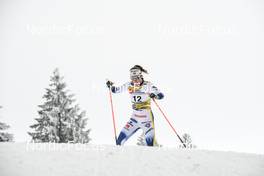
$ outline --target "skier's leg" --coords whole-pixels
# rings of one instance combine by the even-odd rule
[[[126,142],[125,141],[129,139],[129,137],[131,137],[139,128],[137,120],[136,120],[133,118],[131,118],[123,128],[120,133],[117,140],[117,145],[122,145]]]
[[[150,121],[145,122],[144,126],[143,127],[143,128],[145,135],[146,144],[149,146],[154,146],[155,142],[155,132],[154,119],[152,111],[150,110],[148,113]]]
[[[148,130],[145,134],[145,138],[147,146],[154,146],[154,129],[152,128]]]

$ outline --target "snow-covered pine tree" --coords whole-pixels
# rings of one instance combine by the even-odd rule
[[[145,135],[143,131],[142,134],[138,137],[137,141],[137,145],[140,146],[146,146],[147,144],[146,145]]]
[[[2,132],[10,128],[10,126],[2,122],[0,122],[0,142],[12,142],[13,140],[13,134],[12,134],[6,132]],[[2,107],[3,106],[0,106],[0,110]]]
[[[192,145],[192,140],[190,135],[186,133],[184,133],[182,137],[182,139],[186,146],[186,148],[191,149],[197,148],[197,146],[193,144]]]
[[[139,146],[147,146],[146,140],[144,132],[142,132],[142,134],[138,137],[136,145],[137,144]],[[154,142],[154,146],[157,147],[162,147],[162,145],[161,145],[157,142],[157,138]]]
[[[35,124],[30,126],[35,132],[27,132],[32,138],[32,142],[44,142],[67,143],[88,143],[90,140],[89,135],[90,129],[86,129],[87,122],[87,118],[85,118],[85,111],[80,112],[80,107],[76,104],[74,104],[75,100],[73,94],[68,94],[69,90],[66,90],[66,84],[63,80],[63,77],[59,75],[59,70],[55,69],[52,76],[51,76],[49,88],[46,88],[46,93],[43,97],[46,101],[41,105],[39,105],[40,110],[38,111],[39,117],[34,119],[38,122]]]

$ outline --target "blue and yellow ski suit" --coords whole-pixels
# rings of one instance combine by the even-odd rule
[[[154,86],[151,82],[145,81],[144,81],[139,85],[134,85],[133,82],[128,82],[119,87],[113,86],[111,87],[111,91],[114,93],[119,93],[123,92],[128,91],[131,97],[132,107],[133,111],[130,119],[123,128],[120,133],[117,140],[117,145],[123,145],[138,129],[142,129],[145,135],[146,143],[149,146],[153,146],[155,143],[155,134],[154,117],[151,108],[151,100],[150,95],[151,93],[155,95],[155,99],[161,99],[165,96],[160,92],[158,88]]]

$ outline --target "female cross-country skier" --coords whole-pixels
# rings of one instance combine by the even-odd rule
[[[151,99],[153,98],[157,99],[161,99],[165,96],[160,92],[158,88],[154,86],[151,82],[144,80],[142,73],[148,73],[141,65],[136,65],[130,69],[130,79],[132,80],[126,83],[121,86],[114,86],[112,81],[107,81],[106,83],[107,87],[114,93],[119,93],[127,91],[130,93],[132,105],[133,112],[131,118],[123,128],[120,133],[116,142],[117,145],[123,145],[138,129],[142,129],[145,135],[146,143],[149,146],[153,146],[155,143],[155,134],[154,119],[153,114],[151,108]]]

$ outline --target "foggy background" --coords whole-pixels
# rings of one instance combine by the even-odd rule
[[[243,152],[264,153],[263,129],[264,105],[264,67],[264,2],[260,0],[228,0],[216,1],[212,0],[164,1],[93,1],[77,0],[73,1],[57,0],[36,1],[32,0],[0,0],[0,105],[4,107],[0,111],[0,121],[5,122],[11,126],[10,132],[14,133],[16,142],[29,141],[29,126],[35,123],[34,118],[38,117],[37,106],[43,103],[42,97],[49,84],[49,79],[54,69],[59,68],[61,74],[80,105],[81,109],[87,111],[88,123],[87,127],[92,129],[91,136],[93,144],[109,144],[114,145],[114,140],[110,106],[105,80],[107,78],[119,85],[129,80],[129,68],[138,63],[148,70],[150,74],[146,76],[146,80],[153,82],[165,95],[164,99],[158,102],[166,113],[179,134],[189,133],[199,149],[228,150]],[[165,146],[176,146],[180,143],[153,103],[157,139],[159,143]],[[117,122],[118,133],[130,117],[131,111],[130,100],[128,94],[117,94],[113,98]],[[125,144],[133,146],[140,131]]]

